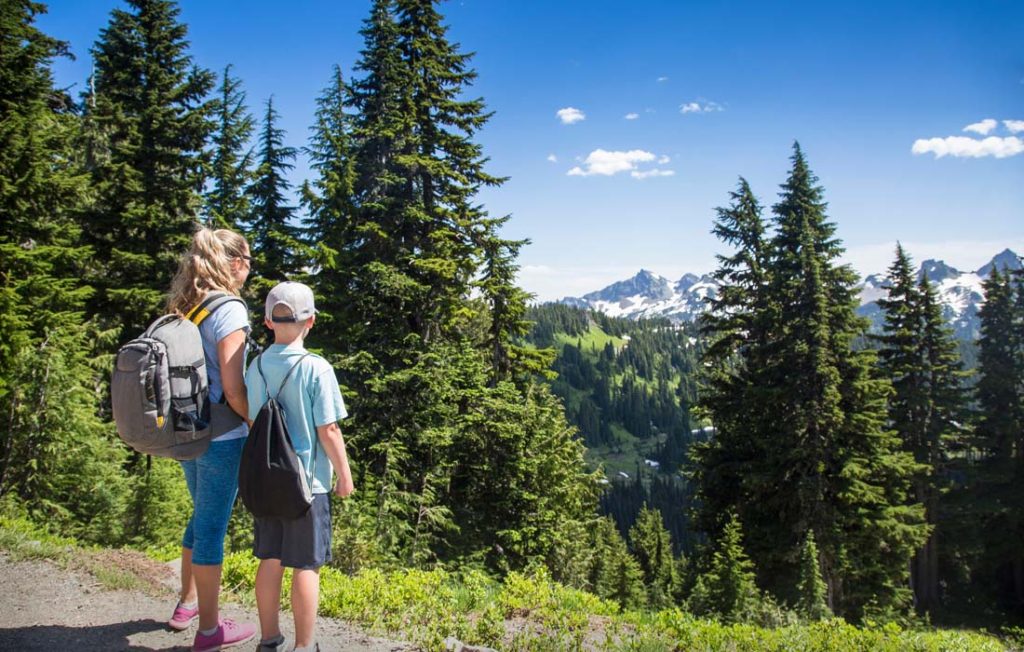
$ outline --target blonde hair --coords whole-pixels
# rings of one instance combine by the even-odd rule
[[[167,303],[167,310],[183,316],[202,301],[209,292],[218,291],[238,295],[241,287],[232,271],[231,260],[247,255],[248,246],[244,237],[233,231],[225,229],[213,230],[203,227],[195,231],[190,248],[182,257],[172,283]]]

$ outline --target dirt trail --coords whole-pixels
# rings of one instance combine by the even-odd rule
[[[90,575],[82,571],[66,571],[47,561],[15,561],[0,551],[0,650],[37,650],[41,651],[94,650],[148,651],[159,650],[189,650],[195,627],[185,632],[173,632],[164,623],[174,605],[175,593],[169,586],[174,580],[171,570],[156,563],[153,570],[163,585],[151,592],[106,590]],[[355,626],[335,619],[321,618],[318,625],[318,637],[322,651],[389,652],[416,649],[409,644],[370,636]],[[256,623],[256,611],[228,603],[222,610],[223,616]],[[290,615],[282,614],[281,623],[290,644],[293,640]],[[234,648],[240,650],[254,650],[254,643]],[[166,594],[155,597],[147,593]]]

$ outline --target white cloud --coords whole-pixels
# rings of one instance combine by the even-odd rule
[[[1024,140],[1014,136],[1004,138],[991,136],[980,140],[967,137],[952,136],[943,138],[918,139],[913,143],[912,153],[916,155],[928,153],[934,153],[936,158],[947,156],[977,158],[992,156],[996,158],[1004,158],[1024,153]]]
[[[650,177],[666,177],[675,175],[675,170],[662,170],[656,168],[654,169],[644,171],[634,170],[630,173],[633,178],[638,179],[644,179]]]
[[[557,163],[557,156],[554,154],[549,154],[546,159],[548,161],[553,163]]]
[[[584,112],[573,107],[566,107],[557,111],[556,114],[563,124],[571,124],[585,120],[586,117]]]
[[[590,176],[594,175],[609,176],[622,172],[634,170],[638,163],[655,161],[656,157],[653,153],[637,149],[628,151],[608,151],[601,149],[595,149],[583,161],[585,167],[574,167],[567,173],[571,176]]]
[[[1012,133],[1018,133],[1024,130],[1024,120],[1003,120],[1003,123],[1006,129]]]
[[[998,123],[995,119],[988,118],[976,123],[970,124],[963,128],[963,131],[977,133],[981,135],[987,135],[994,129],[995,129]]]
[[[680,106],[680,112],[684,114],[693,113],[700,113],[719,112],[724,110],[722,106],[715,102],[707,102],[694,101],[685,103]]]
[[[667,164],[671,161],[670,157],[666,155],[662,155],[658,160],[657,163],[661,165]]]
[[[657,82],[661,83],[669,80],[669,77],[665,76],[661,76],[657,78]]]
[[[640,114],[633,112],[629,112],[631,113],[628,113],[623,117],[627,120],[634,120],[638,119],[639,115]]]

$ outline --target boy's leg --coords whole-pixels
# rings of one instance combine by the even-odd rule
[[[311,646],[315,640],[315,630],[319,598],[319,569],[296,569],[293,571],[291,597],[292,606],[295,622],[295,648],[301,648]]]
[[[255,580],[255,591],[260,625],[261,639],[268,640],[280,635],[279,616],[281,592],[284,569],[278,559],[265,559],[260,561]]]

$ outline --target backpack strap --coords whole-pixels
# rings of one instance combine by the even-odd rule
[[[236,301],[242,304],[247,309],[245,302],[239,297],[222,292],[210,292],[205,299],[186,314],[185,318],[192,321],[197,327],[216,310],[225,304]]]
[[[306,352],[290,367],[281,382],[277,391],[273,397],[275,401],[279,399],[280,395],[283,390],[285,385],[290,378],[292,374],[305,358],[312,354]],[[256,360],[258,372],[263,380],[268,401],[271,397],[269,390],[269,386],[262,368],[261,360],[263,354],[261,353]]]
[[[309,471],[308,486],[312,494],[313,479],[315,472],[316,459],[319,446],[319,440],[314,428],[312,447],[312,453]],[[312,354],[307,351],[291,366],[282,380],[276,393],[273,398],[276,402],[292,374],[305,358]],[[264,383],[268,402],[271,398],[267,381],[263,371],[261,361],[263,353],[260,353],[256,359],[257,369]]]

